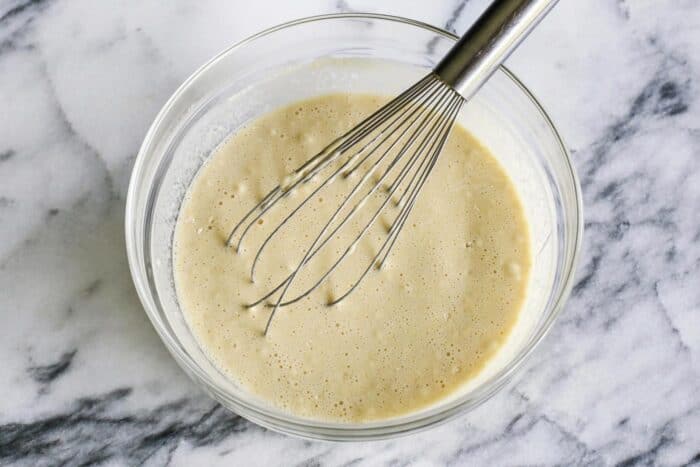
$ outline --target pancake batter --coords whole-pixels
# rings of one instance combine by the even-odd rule
[[[262,305],[249,309],[244,306],[262,296],[296,265],[321,226],[310,228],[311,223],[327,220],[350,185],[340,182],[305,211],[266,249],[252,284],[249,277],[250,264],[260,242],[282,218],[267,214],[250,232],[239,255],[224,243],[231,229],[255,203],[290,172],[384,103],[382,96],[336,94],[298,102],[265,115],[233,135],[200,170],[183,202],[176,230],[174,250],[175,279],[182,311],[199,344],[218,368],[251,393],[292,414],[321,420],[359,422],[400,416],[438,402],[475,376],[506,340],[517,319],[527,290],[531,258],[528,226],[516,191],[498,162],[461,127],[456,125],[384,268],[371,272],[354,292],[336,306],[326,307],[326,302],[346,290],[378,248],[391,216],[386,216],[358,246],[356,252],[322,287],[300,302],[278,310],[267,336],[261,335],[271,309]],[[321,253],[311,270],[325,271],[330,266],[339,245]],[[300,293],[309,280],[301,277],[294,289]]]

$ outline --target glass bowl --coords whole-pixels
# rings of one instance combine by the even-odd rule
[[[167,348],[191,378],[224,406],[251,421],[274,430],[303,437],[334,440],[361,440],[385,438],[427,428],[478,406],[506,384],[550,328],[570,292],[578,252],[582,236],[582,210],[580,188],[569,156],[550,119],[527,89],[505,68],[501,68],[463,109],[458,120],[498,158],[517,187],[529,218],[534,257],[528,298],[514,331],[504,346],[478,377],[452,396],[431,407],[401,417],[365,423],[336,423],[301,418],[284,412],[256,398],[222,374],[205,356],[191,333],[179,308],[172,271],[172,238],[181,202],[193,177],[212,151],[240,126],[263,113],[288,102],[330,92],[347,91],[395,95],[423,75],[444,55],[458,37],[432,26],[402,18],[365,14],[343,14],[312,17],[287,23],[251,37],[230,48],[196,71],[174,94],[159,113],[146,136],[135,163],[127,196],[125,224],[128,258],[133,279],[144,308]]]

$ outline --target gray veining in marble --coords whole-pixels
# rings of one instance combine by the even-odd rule
[[[372,443],[336,444],[303,441],[269,432],[223,410],[193,385],[171,359],[144,315],[130,280],[124,251],[123,212],[128,176],[141,140],[160,106],[190,72],[222,48],[258,30],[295,17],[338,11],[370,11],[409,16],[461,33],[486,4],[485,0],[396,1],[342,0],[306,0],[298,2],[185,1],[0,0],[0,274],[1,350],[0,464],[27,465],[700,465],[700,110],[700,4],[695,0],[564,0],[507,63],[542,101],[569,145],[582,181],[587,231],[574,293],[561,317],[516,383],[470,414],[435,429],[402,439]]]

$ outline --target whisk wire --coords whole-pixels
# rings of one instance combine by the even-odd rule
[[[427,178],[448,136],[463,100],[457,93],[430,74],[427,81],[423,80],[418,92],[394,107],[392,113],[373,120],[375,127],[367,129],[378,133],[326,179],[287,216],[264,241],[256,256],[255,263],[269,241],[289,219],[323,187],[329,183],[346,167],[349,161],[360,159],[347,173],[351,173],[361,166],[380,148],[398,132],[399,136],[390,143],[341,203],[307,249],[294,270],[271,291],[249,306],[254,306],[280,292],[274,302],[264,330],[266,335],[278,309],[296,302],[307,296],[324,282],[356,246],[381,214],[406,177],[420,161],[402,195],[401,200],[410,192],[407,205],[396,204],[402,208],[388,231],[387,237],[367,268],[346,292],[328,304],[337,304],[354,290],[383,253],[382,263],[386,259],[413,206],[418,193]],[[360,208],[385,180],[417,141],[418,145],[391,184],[384,200],[358,234],[335,262],[309,289],[291,299],[283,301],[299,272],[310,260]],[[403,141],[406,135],[410,135],[383,173],[329,234],[327,233],[344,208],[377,169],[389,153]],[[346,146],[347,140],[339,146],[349,149],[363,140],[356,132],[353,144]],[[419,122],[418,131],[408,132]],[[366,152],[362,158],[357,155]]]
[[[327,305],[337,304],[355,290],[374,265],[379,269],[386,260],[415,203],[417,196],[428,177],[448,136],[463,102],[463,98],[435,74],[431,73],[372,114],[344,135],[336,139],[296,169],[252,207],[232,229],[226,241],[227,246],[235,246],[235,251],[240,254],[244,240],[253,227],[268,213],[302,185],[314,180],[319,174],[329,171],[299,202],[294,202],[290,209],[265,237],[254,255],[250,269],[250,278],[254,283],[256,270],[264,252],[281,230],[314,198],[340,176],[346,179],[363,167],[363,174],[341,201],[307,248],[293,270],[271,290],[247,306],[253,307],[275,297],[268,306],[272,308],[264,330],[266,335],[279,308],[296,303],[320,287],[356,248],[394,199],[399,210],[386,232],[386,237],[368,265],[346,291]],[[373,211],[358,227],[359,232],[352,237],[331,265],[302,292],[285,300],[291,286],[304,268],[350,220],[355,218],[370,197],[377,196],[380,187],[386,187]]]

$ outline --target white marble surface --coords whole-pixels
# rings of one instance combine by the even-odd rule
[[[563,315],[531,360],[520,381],[473,412],[437,429],[393,441],[342,445],[298,440],[270,432],[225,412],[195,387],[169,357],[142,311],[127,271],[122,224],[126,185],[139,144],[159,108],[185,77],[220,49],[260,29],[295,17],[339,11],[375,11],[407,16],[462,32],[484,6],[485,0],[398,1],[310,0],[292,2],[184,1],[0,0],[0,355],[0,463],[27,465],[553,465],[700,465],[700,111],[700,4],[695,0],[564,0],[508,63],[541,100],[558,125],[573,154],[583,184],[587,228],[577,285]]]

